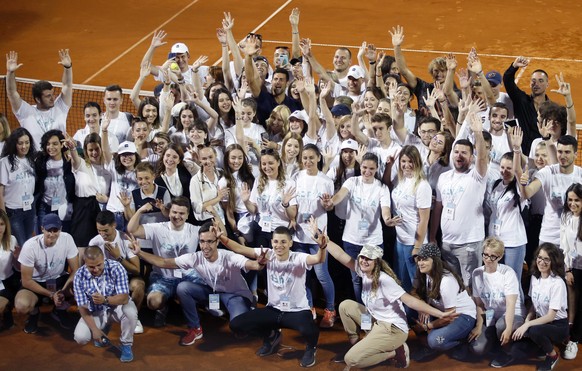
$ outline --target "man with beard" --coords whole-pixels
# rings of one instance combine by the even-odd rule
[[[431,219],[430,242],[436,242],[436,238],[439,222],[442,230],[442,250],[458,258],[464,285],[469,286],[472,271],[481,264],[481,256],[484,237],[484,228],[483,201],[486,188],[487,172],[489,160],[483,135],[481,118],[474,112],[470,117],[471,129],[475,139],[475,147],[477,154],[475,166],[471,167],[475,156],[473,144],[467,139],[458,140],[453,147],[453,160],[454,168],[440,175],[437,185],[436,194],[436,201]]]
[[[515,79],[515,75],[519,68],[526,68],[529,64],[529,59],[519,56],[515,60],[505,72],[503,76],[503,83],[507,92],[513,103],[515,116],[524,134],[524,139],[522,145],[523,153],[529,154],[532,141],[540,136],[537,126],[537,112],[540,104],[550,99],[545,95],[549,84],[548,75],[545,71],[540,69],[536,70],[532,73],[530,85],[531,89],[531,94],[529,95],[516,86]]]
[[[177,292],[188,326],[188,332],[180,339],[180,345],[185,346],[191,345],[203,337],[203,334],[197,309],[197,304],[204,304],[212,310],[219,310],[221,303],[228,310],[231,320],[241,314],[249,311],[251,307],[252,295],[245,280],[241,274],[241,270],[261,270],[267,262],[249,260],[243,256],[224,249],[218,249],[219,238],[222,234],[218,227],[213,226],[210,221],[200,227],[199,234],[200,251],[184,254],[175,258],[164,258],[144,252],[139,247],[137,240],[133,240],[132,251],[140,258],[157,267],[168,269],[195,269],[205,283],[183,281],[178,285]]]
[[[292,112],[303,109],[301,105],[286,95],[287,86],[289,81],[289,72],[282,68],[278,68],[274,71],[271,83],[271,93],[265,85],[265,73],[261,74],[254,60],[254,56],[259,48],[259,41],[254,35],[250,35],[246,41],[243,50],[245,54],[245,72],[247,80],[253,96],[257,102],[257,115],[260,124],[264,126],[270,114],[275,107],[282,104],[287,106]],[[266,58],[260,57],[260,63],[266,61]]]
[[[40,150],[41,136],[46,132],[53,129],[61,130],[66,133],[66,123],[68,112],[72,104],[73,85],[72,76],[72,63],[68,49],[59,50],[60,63],[64,69],[63,73],[61,94],[55,99],[53,86],[48,81],[42,80],[35,82],[32,88],[32,95],[36,105],[31,105],[21,98],[17,90],[15,72],[23,65],[18,63],[18,53],[14,51],[10,51],[6,56],[6,93],[14,114],[22,127],[26,128],[30,133],[36,146],[35,150]]]
[[[539,238],[540,244],[547,242],[560,246],[560,218],[564,204],[564,199],[566,191],[572,183],[582,183],[582,168],[574,165],[577,154],[578,142],[573,136],[565,135],[558,139],[557,144],[557,164],[549,165],[537,172],[534,179],[528,185],[527,173],[520,179],[521,189],[523,196],[529,199],[542,188],[546,201]]]

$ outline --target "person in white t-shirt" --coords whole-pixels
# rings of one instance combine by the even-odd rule
[[[566,196],[566,200],[561,218],[560,235],[560,249],[564,252],[566,273],[566,280],[568,291],[568,311],[569,323],[573,325],[570,330],[570,340],[567,345],[564,355],[564,359],[572,359],[576,358],[578,347],[578,343],[582,335],[582,299],[582,242],[580,224],[580,216],[582,212],[582,184],[578,183],[574,183],[567,189]]]
[[[436,201],[431,219],[430,234],[430,241],[435,243],[439,224],[442,230],[442,250],[452,254],[459,261],[464,285],[469,286],[472,271],[480,265],[484,232],[483,202],[486,188],[487,172],[489,160],[486,154],[487,150],[483,136],[482,121],[474,112],[470,117],[471,128],[475,139],[476,161],[475,166],[471,167],[475,156],[473,144],[469,140],[463,139],[456,142],[453,148],[453,163],[454,169],[444,173],[439,178],[436,191]]]
[[[395,262],[397,275],[402,282],[403,288],[408,291],[412,288],[412,284],[416,273],[416,266],[412,256],[417,253],[421,246],[428,241],[427,235],[432,199],[432,190],[423,173],[421,156],[419,152],[415,146],[406,145],[402,149],[398,157],[398,183],[391,191],[393,213],[395,217],[391,220],[396,229]]]
[[[271,248],[265,252],[263,248],[252,248],[241,245],[221,235],[221,243],[229,249],[250,258],[255,259],[264,256],[267,260],[266,265],[268,300],[267,306],[244,313],[232,320],[230,326],[235,333],[248,334],[254,334],[263,338],[263,344],[256,354],[261,357],[267,356],[276,352],[282,337],[281,328],[288,328],[296,330],[303,336],[307,343],[305,351],[300,362],[301,367],[312,367],[315,363],[316,348],[319,336],[319,330],[313,321],[312,314],[307,299],[305,287],[306,271],[325,260],[325,250],[326,246],[322,240],[318,240],[319,250],[313,255],[290,251],[293,244],[290,230],[286,227],[280,226],[275,229],[272,235]]]
[[[142,224],[140,221],[142,213],[146,212],[152,208],[151,203],[146,203],[136,211],[129,221],[127,231],[137,238],[149,240],[153,246],[153,253],[162,258],[175,258],[184,254],[195,252],[198,247],[198,233],[199,227],[186,223],[190,209],[190,200],[181,196],[172,199],[169,211],[169,222],[150,223]],[[164,327],[168,309],[166,302],[175,296],[179,283],[186,281],[204,283],[195,270],[169,269],[154,267],[150,277],[146,300],[149,308],[156,311],[154,322],[154,327]]]
[[[40,140],[43,134],[49,130],[54,129],[60,130],[66,133],[66,123],[68,112],[72,104],[73,85],[72,64],[68,49],[59,50],[60,63],[64,69],[63,73],[61,94],[55,99],[53,85],[47,81],[44,80],[36,81],[32,88],[32,95],[36,104],[32,105],[22,99],[17,91],[15,73],[23,64],[18,64],[18,53],[14,51],[10,51],[6,56],[6,88],[7,96],[13,111],[21,126],[29,131],[36,145],[35,150],[39,150]]]
[[[445,313],[406,293],[400,285],[397,277],[388,264],[382,259],[383,249],[377,246],[365,245],[360,252],[357,259],[353,259],[336,244],[330,241],[327,244],[329,253],[337,260],[351,270],[355,272],[363,279],[362,304],[352,300],[345,300],[340,304],[339,309],[342,322],[352,348],[342,358],[348,367],[367,368],[392,358],[396,359],[396,367],[405,368],[409,366],[409,350],[406,341],[409,329],[403,304],[418,311],[440,318],[448,316],[455,316],[452,311]],[[361,341],[358,328],[368,333]],[[312,229],[317,230],[317,224],[312,222]],[[341,361],[341,355],[334,360]]]
[[[33,235],[35,222],[34,192],[35,188],[35,178],[34,161],[35,155],[33,138],[27,129],[21,127],[14,130],[11,135],[7,138],[0,161],[0,208],[7,212],[10,221],[12,232],[21,247]]]
[[[67,233],[61,231],[62,223],[57,214],[47,214],[44,218],[42,224],[42,233],[29,239],[22,247],[18,260],[21,266],[22,288],[17,294],[15,300],[15,308],[18,313],[29,315],[25,325],[24,331],[29,334],[34,334],[38,331],[39,308],[44,297],[48,297],[55,305],[51,316],[59,323],[62,328],[69,329],[73,326],[66,314],[67,304],[65,299],[73,296],[73,278],[79,266],[78,250],[72,237]],[[66,269],[67,263],[70,274]]]
[[[511,354],[515,360],[525,358],[532,349],[537,349],[545,352],[545,360],[538,366],[538,370],[552,370],[560,358],[553,345],[563,344],[567,340],[569,335],[567,290],[565,280],[564,256],[561,250],[552,243],[542,243],[534,253],[535,262],[531,269],[532,276],[529,293],[532,303],[524,322],[514,333],[512,339],[517,342],[513,344]]]
[[[428,346],[420,349],[411,356],[416,361],[425,361],[441,352],[458,347],[459,352],[463,350],[468,336],[475,325],[476,319],[476,306],[466,290],[461,278],[452,271],[448,263],[441,258],[441,252],[438,246],[433,243],[422,245],[419,251],[414,257],[417,264],[417,271],[413,294],[430,305],[442,311],[454,311],[460,315],[456,318],[450,317],[433,320],[426,315],[421,314],[417,323],[416,330],[427,332],[426,342]]]
[[[313,144],[308,144],[303,148],[302,155],[303,170],[299,172],[296,178],[296,196],[298,208],[296,233],[293,237],[295,251],[313,254],[317,251],[318,246],[312,240],[308,224],[311,217],[315,218],[322,229],[326,229],[328,225],[327,213],[321,202],[322,195],[334,193],[334,186],[332,180],[319,170],[318,166],[321,161],[321,155],[317,146]],[[325,300],[324,316],[320,323],[321,328],[332,328],[336,318],[335,303],[335,288],[334,283],[329,273],[327,260],[320,264],[314,266],[315,274],[322,287]],[[310,287],[310,278],[307,283],[307,293],[310,306],[314,308],[313,297]]]
[[[73,137],[77,143],[77,147],[82,148],[85,139],[89,134],[94,133],[101,135],[101,128],[100,124],[101,118],[101,106],[96,102],[89,101],[83,106],[83,118],[86,125],[75,133]],[[109,147],[111,152],[117,152],[119,145],[117,137],[118,136],[112,135],[108,138]]]
[[[119,111],[123,101],[123,89],[118,85],[110,85],[105,88],[104,97],[104,103],[106,112],[103,114],[108,114],[108,118],[110,119],[110,124],[109,128],[111,135],[115,135],[119,144],[127,140],[127,134],[129,131],[132,124],[130,117],[132,115],[125,112]]]
[[[0,331],[9,329],[13,327],[14,323],[12,312],[13,305],[15,296],[21,285],[20,279],[18,258],[21,250],[17,243],[16,238],[11,235],[10,222],[8,217],[5,211],[0,210],[0,315],[2,315],[2,319],[0,323]]]
[[[472,274],[472,295],[477,307],[477,318],[476,325],[469,335],[470,350],[475,354],[480,356],[485,355],[498,343],[504,348],[496,354],[495,359],[491,362],[491,366],[497,368],[506,366],[511,360],[511,356],[507,353],[513,332],[522,325],[526,314],[523,295],[520,289],[520,284],[515,273],[511,267],[499,263],[504,254],[505,249],[502,241],[495,237],[489,237],[484,241],[483,254],[482,253],[484,265],[474,270]]]
[[[198,236],[201,250],[185,254],[172,258],[165,258],[144,252],[139,247],[139,243],[135,239],[132,245],[133,252],[142,259],[157,267],[170,270],[182,269],[181,270],[195,269],[205,283],[185,281],[179,283],[176,292],[187,321],[188,331],[180,340],[180,345],[186,346],[191,345],[203,337],[203,333],[196,306],[202,303],[212,310],[220,310],[221,303],[228,310],[231,321],[238,316],[250,310],[252,295],[244,279],[241,274],[241,270],[261,270],[267,262],[251,260],[227,250],[218,249],[218,243],[222,234],[218,227],[213,226],[211,222],[207,222],[200,227]]]
[[[516,169],[520,177],[520,189],[526,198],[530,198],[539,191],[542,190],[546,199],[546,203],[540,233],[540,244],[544,242],[549,242],[559,246],[560,240],[560,217],[563,207],[567,188],[572,184],[582,182],[582,168],[573,164],[577,156],[578,141],[572,136],[566,135],[559,138],[556,146],[557,152],[558,164],[549,165],[537,172],[534,179],[528,184],[529,177],[527,173],[521,174],[521,169]]]
[[[323,205],[329,211],[347,197],[348,201],[348,212],[343,237],[343,247],[352,258],[356,259],[363,245],[368,244],[384,247],[383,243],[382,226],[381,219],[387,225],[391,220],[390,208],[390,190],[377,179],[378,157],[372,153],[367,153],[362,157],[361,170],[361,176],[352,177],[346,180],[339,191],[332,197],[328,195],[323,197]],[[361,279],[352,271],[352,281],[356,300],[361,303]]]
[[[286,178],[285,174],[279,154],[274,149],[267,149],[262,151],[260,159],[260,176],[255,181],[251,191],[246,183],[242,183],[241,197],[249,213],[260,216],[258,223],[260,230],[255,232],[254,245],[264,246],[268,246],[272,236],[272,231],[279,226],[294,228],[296,223],[297,209],[297,201],[294,196],[295,182]]]

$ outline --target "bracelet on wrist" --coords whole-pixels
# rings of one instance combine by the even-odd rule
[[[373,65],[377,62],[375,61],[369,61],[370,66],[371,65]]]
[[[66,69],[70,69],[72,66],[72,62],[69,66],[64,66],[64,65],[62,66]]]
[[[541,139],[542,137],[542,140],[546,141],[551,139],[551,135],[548,135],[544,137],[542,135]]]
[[[292,32],[292,34],[299,34],[299,32]]]
[[[285,204],[282,202],[281,201],[281,206],[285,207],[283,208],[288,208],[290,206],[289,203]]]
[[[198,73],[199,71],[198,67],[197,69],[193,69],[193,73]]]
[[[572,105],[565,107],[568,109],[570,109],[574,107],[574,103],[570,104]]]

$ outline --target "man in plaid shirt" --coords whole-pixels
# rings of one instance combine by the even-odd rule
[[[75,341],[80,344],[85,344],[93,338],[95,346],[104,346],[103,340],[107,340],[107,333],[112,321],[121,322],[121,349],[120,361],[129,362],[133,360],[132,348],[134,332],[137,320],[137,308],[129,296],[128,276],[126,271],[121,264],[113,260],[105,259],[102,250],[95,246],[90,246],[85,251],[85,265],[79,268],[74,278],[74,291],[81,317],[76,327],[74,335]]]

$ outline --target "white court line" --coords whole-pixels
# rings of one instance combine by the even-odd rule
[[[187,5],[163,23],[157,27],[152,31],[146,35],[123,52],[99,70],[94,74],[81,83],[86,84],[107,69],[135,48],[140,44],[151,37],[154,33],[156,31],[162,28],[168,24],[185,11],[200,0],[194,0],[189,4]]]
[[[444,55],[450,53],[457,55],[467,55],[467,52],[457,52],[445,51],[433,50],[411,49],[404,49],[403,47],[402,51],[417,53],[437,54]],[[582,59],[554,58],[544,57],[526,56],[530,59],[549,61],[571,62],[578,63],[582,62]],[[360,45],[356,46],[333,44],[329,44],[313,43],[312,41],[311,45],[314,46],[333,47],[337,48],[340,47],[344,47],[358,49],[360,48]],[[479,56],[495,57],[513,59],[517,58],[518,56],[507,55],[499,54],[490,54],[477,52]],[[292,42],[287,41],[267,40],[263,40],[263,43],[270,43],[279,45],[282,44],[292,44]],[[394,50],[393,48],[377,47],[378,50]]]
[[[294,0],[288,0],[276,10],[268,17],[254,29],[249,33],[254,33],[257,31],[269,21],[282,10],[290,3]],[[222,57],[220,57],[217,61],[212,64],[215,66],[222,62]],[[244,38],[239,41],[239,42],[243,40],[244,40]],[[231,53],[229,50],[229,54]]]

